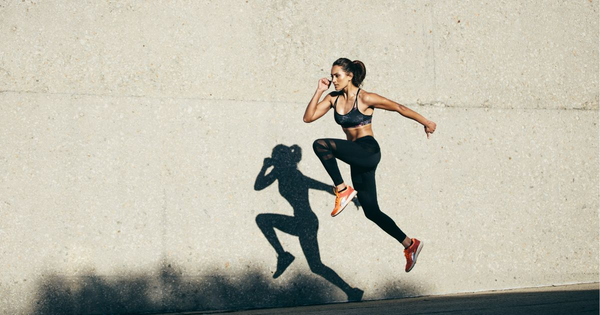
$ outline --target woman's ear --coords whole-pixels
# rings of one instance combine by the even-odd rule
[[[349,73],[347,74],[348,82],[353,82],[354,73],[353,75],[353,73]]]

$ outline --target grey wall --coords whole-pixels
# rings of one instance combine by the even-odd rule
[[[281,242],[297,259],[279,279],[271,279],[276,265],[276,254],[254,222],[260,213],[294,214],[283,195],[290,187],[276,183],[258,192],[253,187],[264,160],[278,144],[301,146],[300,180],[309,178],[330,185],[330,180],[311,150],[314,138],[344,136],[330,114],[312,124],[303,124],[302,115],[319,79],[329,74],[331,62],[341,56],[362,60],[368,68],[364,88],[405,104],[438,123],[438,130],[429,141],[418,124],[389,112],[375,112],[373,129],[384,153],[377,177],[381,208],[408,234],[426,242],[418,264],[406,275],[401,247],[352,206],[335,219],[329,216],[334,201],[330,193],[312,188],[308,206],[319,218],[318,247],[308,250],[351,286],[361,288],[370,299],[598,281],[598,142],[598,1],[348,1],[334,2],[304,1],[29,1],[5,0],[0,3],[0,308],[5,313],[104,313],[246,308],[345,301],[345,293],[312,271],[295,236],[278,232]],[[344,176],[349,179],[348,167],[342,166]]]

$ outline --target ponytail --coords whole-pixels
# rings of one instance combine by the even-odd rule
[[[293,155],[293,162],[297,165],[300,161],[302,157],[302,151],[301,147],[295,144],[290,147],[291,150],[290,150]]]
[[[359,88],[366,76],[366,68],[363,62],[362,62],[358,60],[354,60],[352,63],[353,69],[353,76],[352,83]]]
[[[352,61],[346,58],[340,58],[334,62],[332,66],[340,66],[347,74],[352,73],[353,75],[352,82],[356,87],[360,87],[366,75],[366,68],[363,62],[356,60]]]

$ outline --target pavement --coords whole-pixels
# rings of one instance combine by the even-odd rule
[[[528,314],[562,314],[599,314],[599,283],[580,284],[499,291],[431,296],[386,300],[295,307],[236,311],[221,311],[199,312],[171,313],[170,315],[183,314],[187,315],[204,314],[264,315],[279,314],[322,315],[335,314],[351,315],[358,314],[367,314],[371,315],[390,314],[479,314],[487,315],[494,314],[513,314],[517,315]]]

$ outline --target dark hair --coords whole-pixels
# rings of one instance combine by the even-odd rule
[[[340,58],[334,62],[332,66],[339,66],[347,73],[352,73],[353,75],[352,83],[356,86],[359,87],[364,79],[366,75],[366,68],[363,62],[356,60],[352,61],[346,58]]]
[[[297,145],[293,145],[289,147],[280,143],[273,148],[272,157],[276,162],[276,166],[283,167],[297,166],[300,161],[302,157],[302,151],[301,147]]]

